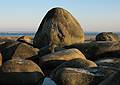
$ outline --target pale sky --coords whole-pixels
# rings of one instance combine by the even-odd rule
[[[5,32],[12,31],[37,31],[38,28],[41,21],[49,9],[56,7],[62,7],[69,11],[78,21],[85,32],[90,32],[88,31],[96,32],[111,31],[116,32],[120,32],[120,0],[0,0],[0,31],[7,31]]]

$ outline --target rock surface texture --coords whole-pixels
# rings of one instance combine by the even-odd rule
[[[56,47],[62,47],[70,45],[84,42],[84,34],[83,30],[77,20],[66,10],[62,8],[54,8],[50,10],[43,19],[33,40],[33,42],[34,46],[39,48],[49,45],[50,47],[51,45],[50,50],[55,48]]]
[[[103,33],[99,33],[96,37],[96,41],[116,41],[120,40],[118,35],[112,32],[101,32]]]

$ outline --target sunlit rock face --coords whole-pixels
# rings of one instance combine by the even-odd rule
[[[54,47],[58,46],[57,47],[61,46],[62,47],[70,45],[84,42],[84,34],[83,30],[77,20],[66,10],[62,8],[54,8],[49,11],[48,12],[43,19],[33,40],[33,42],[34,46],[39,48],[43,47],[47,45],[51,45],[51,47],[54,46],[52,47],[56,46]]]

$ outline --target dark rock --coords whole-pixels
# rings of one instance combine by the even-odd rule
[[[60,68],[56,73],[52,79],[56,82],[57,85],[98,85],[106,76],[107,75],[101,72],[99,72],[95,69],[90,68],[92,69],[91,70],[89,69],[90,70],[79,68]]]
[[[30,45],[34,44],[33,43],[33,38],[30,36],[22,36],[18,38],[17,41],[29,44]]]
[[[120,58],[116,58],[112,57],[114,58],[106,58],[100,59],[96,61],[95,61],[98,66],[102,66],[107,68],[111,68],[111,69],[120,71]]]
[[[119,57],[120,55],[120,42],[118,41],[115,42],[111,41],[98,41],[94,42],[84,43],[68,46],[64,47],[67,49],[72,48],[76,48],[80,50],[85,56],[87,59],[95,61],[94,60],[100,59],[105,57],[109,57],[107,58],[112,57]]]
[[[113,74],[109,77],[100,83],[99,85],[120,85],[120,72],[117,72]]]
[[[42,85],[44,79],[44,75],[42,73],[38,72],[0,72],[0,85],[38,85],[39,82],[39,85]]]
[[[7,61],[4,63],[3,64],[1,68],[2,72],[39,72],[43,73],[39,66],[32,61],[30,60],[24,60],[20,59],[16,58],[18,59],[14,59]]]
[[[18,42],[14,41],[11,40],[11,41],[4,42],[6,41],[1,42],[0,47],[0,52],[4,49],[8,47],[12,46],[16,44],[18,44]]]
[[[120,40],[119,36],[115,33],[111,32],[101,32],[103,33],[99,33],[96,37],[96,41],[116,41]]]
[[[53,51],[54,48],[57,47],[62,47],[70,45],[84,42],[84,33],[81,27],[75,18],[67,11],[62,8],[54,8],[49,11],[48,12],[42,21],[36,34],[35,35],[34,40],[33,38],[33,43],[35,47],[41,48],[49,45],[50,46],[50,50]]]
[[[0,67],[2,64],[2,56],[0,52]]]
[[[16,42],[12,43],[6,46],[7,47],[3,46],[5,47],[1,52],[3,58],[3,62],[4,62],[11,59],[15,57],[19,57],[23,59],[25,59],[33,57],[37,55],[39,50],[39,49],[33,47],[29,45],[24,43],[23,43]]]

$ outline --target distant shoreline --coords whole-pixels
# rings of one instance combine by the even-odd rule
[[[0,36],[34,36],[36,32],[0,32]],[[98,34],[99,33],[101,32],[85,32],[85,35],[88,36],[94,36]],[[120,36],[120,32],[113,32],[116,33]]]

